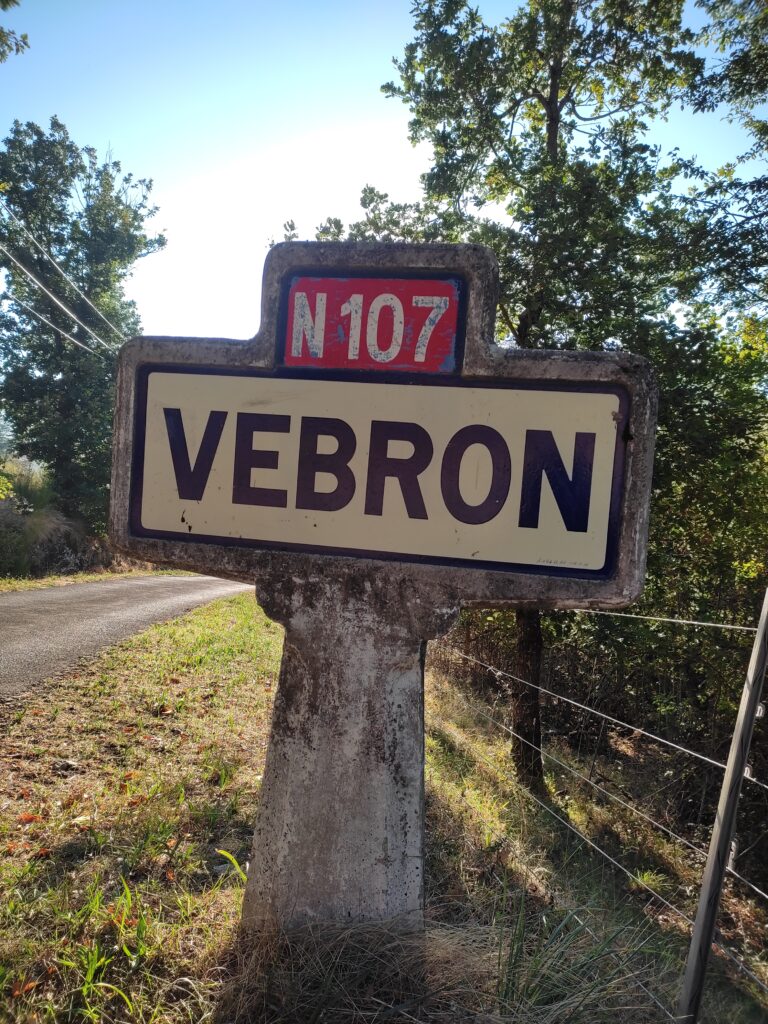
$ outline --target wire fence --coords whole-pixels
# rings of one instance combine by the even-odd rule
[[[498,678],[506,678],[512,680],[602,719],[620,728],[629,730],[633,733],[643,736],[669,748],[688,755],[714,767],[725,770],[726,765],[722,762],[637,726],[626,722],[564,695],[555,692],[539,684],[534,683],[519,676],[491,665],[481,660],[468,655],[452,647],[452,653],[492,673]],[[767,791],[768,784],[748,774],[744,778],[749,782]]]
[[[553,892],[553,902],[558,908],[569,913],[596,943],[600,941],[596,932],[585,922],[583,917],[568,903],[557,894]],[[496,844],[501,847],[511,845],[507,834],[497,829],[495,825],[486,818],[478,814],[477,819],[483,826]],[[635,983],[663,1013],[670,1020],[677,1020],[655,993],[644,984],[636,975],[633,979]],[[523,873],[536,885],[540,885],[540,880],[521,859],[519,865]],[[434,785],[439,785],[439,782],[434,774],[427,774],[427,780]],[[614,954],[614,959],[619,960],[618,955]]]
[[[489,724],[495,730],[534,750],[544,759],[588,786],[599,796],[629,812],[663,835],[666,840],[689,852],[699,861],[707,861],[707,852],[628,799],[624,799],[598,783],[567,761],[526,737],[462,692],[459,698],[469,711]],[[707,765],[725,771],[726,765],[715,758],[620,719],[594,707],[491,664],[482,658],[478,658],[445,641],[437,641],[434,646],[452,658],[457,658],[494,676],[497,681],[510,680],[545,695],[555,701],[561,701],[601,720],[603,727],[630,730],[633,736],[642,737]],[[616,870],[631,880],[633,887],[641,889],[690,929],[695,925],[691,916],[601,846],[549,803],[525,787],[519,787],[525,798],[578,837],[580,841]],[[580,611],[581,614],[599,614],[700,628],[756,633],[755,627],[657,616],[642,616],[625,613]],[[764,994],[768,996],[768,985],[745,963],[744,959],[725,945],[722,935],[717,933],[712,945],[745,977]],[[734,856],[726,871],[729,882],[743,886],[768,906],[768,893],[734,867]],[[678,1020],[655,992],[636,979],[639,986],[669,1020]],[[768,785],[747,770],[743,778],[753,785],[768,791]],[[498,773],[501,769],[488,757],[473,746],[473,753]],[[509,840],[485,820],[485,826],[496,832],[498,841]],[[759,842],[762,836],[758,836],[745,853]],[[450,728],[447,723],[441,720],[441,727]],[[514,778],[507,778],[507,782],[514,784]]]

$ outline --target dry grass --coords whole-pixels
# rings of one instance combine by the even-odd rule
[[[285,1024],[331,1021],[337,1024],[390,1021],[441,1024],[475,1021],[484,1024],[554,1024],[567,1020],[577,1024],[613,1023],[622,1012],[622,1020],[647,1021],[648,1017],[636,1015],[636,999],[626,1000],[633,987],[627,950],[616,944],[610,957],[571,915],[554,915],[548,920],[521,902],[514,916],[498,908],[497,918],[491,925],[428,922],[424,933],[398,930],[395,921],[388,926],[312,927],[257,942],[237,958],[231,981],[224,988],[215,1019],[219,1022]]]
[[[0,577],[0,594],[18,591],[41,589],[64,586],[74,584],[132,577],[142,577],[158,575],[195,575],[179,570],[158,569],[150,567],[146,568],[115,569],[81,572],[64,575],[52,575],[38,578],[24,577]]]

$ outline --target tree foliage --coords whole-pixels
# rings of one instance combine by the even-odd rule
[[[61,512],[70,517],[83,519],[96,532],[105,526],[110,465],[115,353],[120,340],[138,332],[139,322],[134,305],[123,296],[123,282],[137,259],[163,246],[164,238],[148,234],[146,222],[154,211],[149,202],[151,182],[123,174],[119,163],[111,158],[101,162],[92,147],[78,148],[59,119],[52,118],[48,132],[33,123],[15,123],[0,152],[0,264],[6,276],[6,298],[0,314],[0,408],[12,427],[15,451],[47,466]],[[71,319],[43,289],[60,299],[84,326]]]
[[[712,173],[676,152],[664,153],[651,140],[652,122],[678,104],[696,112],[726,103],[734,117],[751,117],[764,89],[760,58],[764,27],[763,7],[746,0],[701,0],[712,19],[703,33],[686,26],[683,0],[529,0],[498,26],[486,25],[477,9],[462,0],[416,0],[414,38],[396,64],[400,78],[383,89],[409,106],[411,140],[431,142],[434,155],[421,203],[397,204],[369,185],[362,194],[363,217],[345,231],[350,238],[474,241],[493,247],[501,266],[499,337],[516,346],[627,350],[648,356],[657,368],[661,397],[645,609],[694,618],[732,618],[757,608],[759,588],[766,583],[768,536],[759,495],[768,485],[765,310],[768,233],[765,177],[741,177],[737,164]],[[493,619],[498,652],[512,671],[525,676],[524,652],[532,678],[538,660],[528,641],[536,628],[518,615]],[[580,644],[591,665],[606,646],[609,623],[582,630],[560,617],[547,624],[548,637]],[[649,693],[648,660],[653,644],[646,635],[633,654],[644,692]],[[317,229],[319,238],[341,238],[345,227],[332,217]],[[685,720],[694,732],[702,723],[698,693]],[[705,38],[723,47],[715,65],[699,45]],[[482,616],[469,626],[466,636],[485,633]],[[652,722],[657,707],[649,700],[644,707]],[[531,737],[537,725],[535,711],[529,717]],[[671,651],[664,670],[674,672]],[[759,138],[754,118],[746,126]],[[520,702],[523,691],[505,695]]]
[[[369,188],[363,195],[364,219],[349,230],[352,237],[394,236],[393,225],[401,223],[401,237],[451,237],[486,242],[499,256],[502,281],[500,324],[515,344],[597,349],[622,347],[649,356],[660,374],[661,396],[649,602],[690,609],[710,605],[714,594],[732,593],[744,565],[760,566],[767,537],[756,509],[746,500],[765,479],[766,285],[768,226],[760,178],[739,183],[730,171],[711,174],[675,153],[665,156],[648,141],[650,120],[678,102],[695,106],[705,94],[729,103],[759,100],[765,82],[744,72],[734,95],[734,64],[757,58],[765,29],[765,10],[750,2],[704,3],[716,19],[706,32],[717,33],[728,54],[714,71],[696,49],[694,32],[684,26],[682,0],[645,3],[593,0],[532,0],[499,26],[487,26],[474,8],[460,0],[422,0],[414,6],[416,36],[399,62],[400,82],[383,87],[409,104],[412,140],[432,142],[435,160],[424,180],[425,202],[404,209]]]
[[[768,121],[759,115],[757,108],[768,100],[768,8],[762,0],[698,0],[698,4],[710,18],[702,34],[702,38],[716,48],[720,56],[714,66],[699,84],[696,93],[697,102],[702,108],[713,109],[723,102],[729,104],[730,116],[740,119],[754,137],[757,147],[765,151],[768,146]]]
[[[10,56],[15,54],[18,55],[28,48],[29,44],[28,38],[25,33],[19,34],[13,31],[0,26],[0,63],[3,63]],[[19,0],[0,0],[0,11],[6,11],[13,7],[18,6]]]

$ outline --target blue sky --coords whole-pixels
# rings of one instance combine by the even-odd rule
[[[53,113],[61,118],[78,144],[95,146],[101,156],[110,150],[128,172],[155,180],[154,199],[161,209],[154,223],[169,236],[167,250],[140,262],[127,291],[137,302],[146,334],[250,337],[258,327],[261,272],[269,238],[281,238],[283,221],[293,217],[305,237],[327,216],[356,217],[361,187],[370,182],[400,201],[419,197],[419,175],[429,164],[428,148],[413,149],[407,139],[408,110],[380,93],[380,84],[397,76],[392,63],[413,35],[409,0],[389,0],[275,3],[262,0],[220,0],[216,5],[198,0],[22,0],[19,7],[0,15],[3,25],[29,34],[30,50],[0,66],[0,137],[4,137],[15,118],[46,124]],[[656,131],[658,140],[714,165],[743,148],[736,131],[714,115],[694,121],[676,116]],[[510,10],[510,2],[478,0],[486,21],[499,22]]]

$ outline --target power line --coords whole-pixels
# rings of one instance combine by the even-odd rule
[[[587,614],[602,615],[612,617],[620,617],[681,625],[688,625],[726,630],[749,632],[757,632],[756,627],[751,627],[731,624],[710,622],[695,620],[679,619],[655,616],[590,609],[572,609],[580,614]]]
[[[103,360],[103,355],[98,351],[87,346],[74,337],[55,325],[32,307],[21,299],[14,298],[14,301],[23,307],[49,327],[60,334],[64,338],[71,342],[82,349]]]
[[[601,718],[613,724],[644,736],[654,741],[696,758],[712,766],[725,770],[726,765],[701,753],[682,746],[672,741],[625,722],[589,706],[503,670],[499,669],[471,656],[467,655],[450,645],[446,644],[438,644],[445,649],[470,662],[478,665],[495,674],[497,678],[505,677],[525,685]],[[750,775],[745,775],[746,780],[768,791],[768,785]]]
[[[72,280],[56,260],[42,245],[33,234],[0,196],[0,205],[11,218],[16,222],[37,248],[53,265],[72,288],[119,338],[121,342],[125,340],[124,335],[95,305]]]
[[[42,291],[73,320],[82,328],[97,342],[110,352],[114,352],[114,348],[108,345],[90,328],[84,323],[58,298],[29,270],[14,257],[5,246],[0,243],[0,251],[4,252],[13,263]]]

